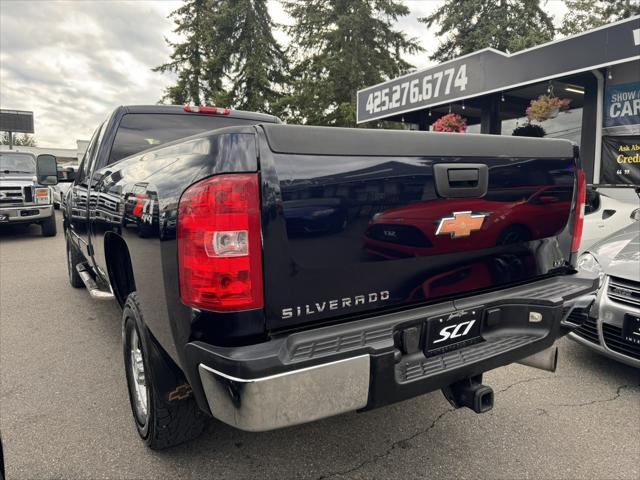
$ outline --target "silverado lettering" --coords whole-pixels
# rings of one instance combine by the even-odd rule
[[[378,293],[375,292],[364,295],[357,295],[353,297],[348,297],[321,302],[317,302],[312,305],[307,305],[283,308],[281,316],[284,320],[295,316],[310,315],[316,313],[322,313],[327,308],[330,310],[337,310],[341,308],[348,308],[353,306],[364,305],[368,303],[374,303],[380,301],[385,301],[389,299],[389,291],[382,291]]]

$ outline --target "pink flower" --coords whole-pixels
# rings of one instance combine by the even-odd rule
[[[466,123],[466,119],[457,114],[453,113],[450,113],[437,120],[432,124],[434,131],[441,132],[458,132],[462,133],[466,131],[467,127]]]

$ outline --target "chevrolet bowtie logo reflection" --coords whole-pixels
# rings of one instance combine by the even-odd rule
[[[464,212],[454,212],[451,217],[445,217],[440,220],[436,231],[436,235],[449,235],[453,238],[461,238],[470,236],[471,232],[480,230],[488,214],[482,213],[473,213],[469,210]]]

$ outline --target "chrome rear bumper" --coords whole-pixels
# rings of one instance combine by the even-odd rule
[[[452,313],[452,305],[448,302],[280,335],[259,343],[232,347],[216,346],[200,341],[189,342],[185,348],[185,366],[195,399],[202,410],[222,421],[242,430],[265,431],[304,423],[351,411],[370,410],[444,388],[459,381],[480,375],[484,372],[525,359],[552,346],[555,340],[575,326],[569,323],[562,325],[560,320],[577,305],[590,305],[598,279],[576,275],[550,279],[464,299],[455,312],[483,308],[488,314],[482,316],[482,339],[450,350],[427,355],[425,337],[430,318]],[[410,345],[402,342],[403,334],[415,336],[416,331],[423,343]],[[539,315],[531,321],[531,311]]]
[[[367,405],[370,373],[370,358],[368,354],[266,377],[253,379],[243,379],[232,377],[201,364],[199,366],[199,373],[211,413],[216,418],[241,430],[254,431],[265,431],[304,423],[363,408]]]

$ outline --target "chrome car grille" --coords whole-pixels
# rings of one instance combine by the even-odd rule
[[[602,323],[604,342],[609,349],[618,353],[640,360],[640,346],[623,340],[622,333],[622,328],[606,323]]]
[[[616,277],[610,277],[608,286],[607,295],[611,300],[633,306],[640,309],[640,283]]]
[[[32,202],[32,194],[31,187],[9,186],[0,186],[0,205],[21,205]]]

